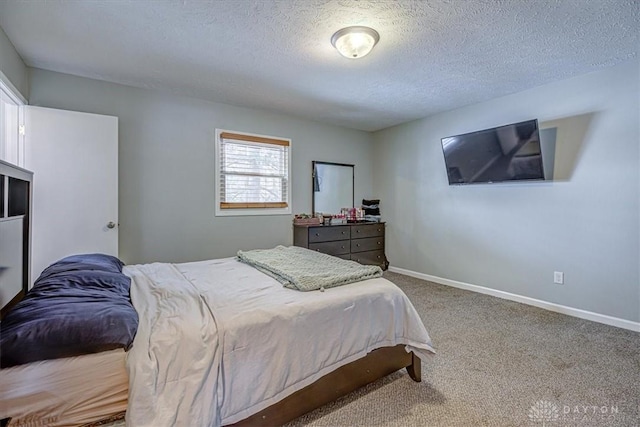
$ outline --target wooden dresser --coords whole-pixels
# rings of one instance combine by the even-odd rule
[[[385,255],[385,223],[353,223],[341,225],[316,225],[312,226],[294,225],[294,245],[306,248],[345,259],[357,261],[362,264],[377,265],[386,270],[389,265]]]

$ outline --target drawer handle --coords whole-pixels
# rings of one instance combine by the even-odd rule
[[[358,243],[355,245],[358,247],[360,247],[360,244]]]
[[[345,231],[343,231],[340,233],[344,235],[345,233]]]
[[[342,245],[341,248],[344,249],[345,247],[346,246]]]
[[[320,236],[320,234],[319,233],[315,233],[315,236]]]
[[[379,241],[376,243],[379,245],[381,245],[381,242]]]
[[[361,233],[360,232],[359,228],[358,230],[356,230],[357,233]]]
[[[356,259],[356,262],[360,262],[360,260],[358,259]]]
[[[383,231],[381,229],[377,229],[378,233],[379,232]]]
[[[378,255],[377,258],[380,259],[381,257],[382,256]]]
[[[320,249],[316,249],[317,252],[320,252]]]

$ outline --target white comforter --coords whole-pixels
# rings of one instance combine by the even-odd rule
[[[429,336],[414,308],[402,291],[389,281],[379,278],[320,291],[302,292],[285,288],[275,280],[234,258],[180,264],[150,264],[125,267],[124,272],[132,277],[131,297],[140,318],[139,328],[126,362],[130,377],[129,405],[126,416],[128,426],[215,426],[237,422],[275,403],[337,368],[362,357],[375,348],[403,344],[422,358],[432,350]]]

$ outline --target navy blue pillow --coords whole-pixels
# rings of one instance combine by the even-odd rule
[[[33,285],[36,286],[39,280],[55,274],[63,273],[76,270],[91,270],[108,271],[121,273],[124,263],[115,256],[97,253],[91,254],[82,254],[69,256],[58,261],[48,267],[43,271],[38,279]]]
[[[131,303],[129,295],[130,278],[120,272],[97,270],[77,270],[78,262],[73,260],[64,263],[73,269],[65,272],[60,265],[39,278],[34,286],[27,294],[6,316],[0,325],[0,367],[4,368],[36,361],[75,356],[120,348],[129,349],[138,327],[138,316]]]

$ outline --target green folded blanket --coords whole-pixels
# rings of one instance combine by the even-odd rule
[[[382,276],[382,271],[379,266],[363,265],[353,261],[349,261],[296,246],[278,246],[272,249],[244,251],[238,251],[237,255],[239,260],[254,267],[276,279],[286,287],[303,291],[309,291],[333,287]]]

